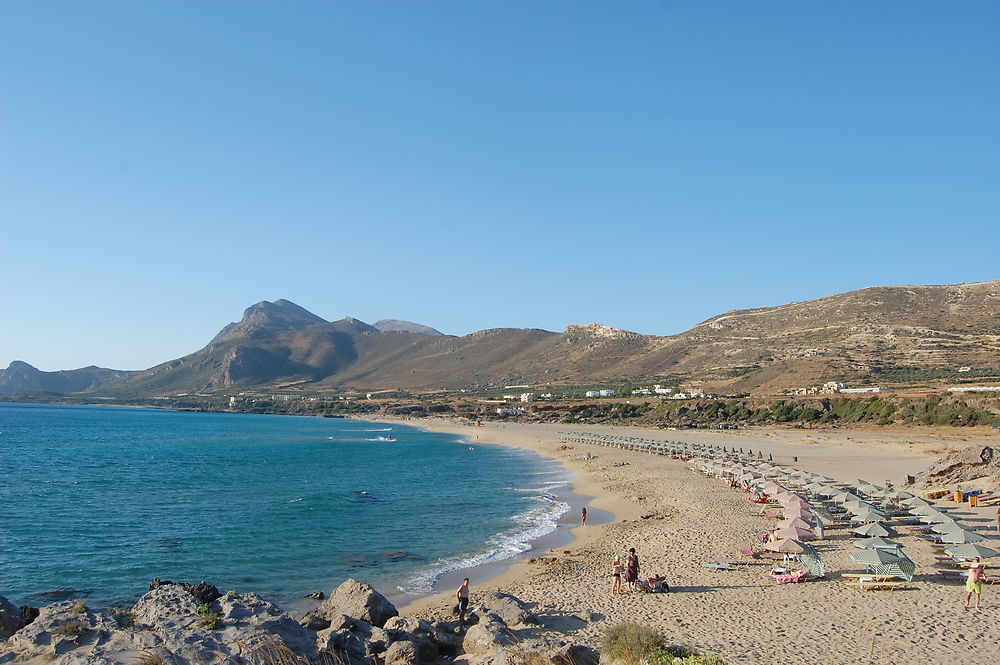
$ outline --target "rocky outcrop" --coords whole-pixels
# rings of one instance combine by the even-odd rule
[[[131,608],[96,613],[79,600],[60,601],[41,609],[36,619],[25,627],[21,610],[0,596],[0,629],[11,634],[0,650],[0,665],[40,660],[58,665],[133,665],[140,660],[158,661],[165,665],[275,665],[330,665],[446,665],[457,661],[472,665],[509,665],[519,661],[522,649],[538,652],[557,665],[569,662],[592,665],[589,650],[560,642],[553,645],[534,637],[523,641],[535,618],[518,599],[508,594],[488,594],[470,617],[471,627],[456,621],[431,622],[415,617],[399,617],[393,605],[367,584],[351,579],[333,591],[328,599],[299,622],[257,594],[229,592],[221,596],[213,585],[163,582],[155,579],[149,591]],[[522,626],[516,634],[510,626]]]
[[[364,621],[381,628],[389,619],[398,615],[396,608],[381,594],[366,583],[353,579],[349,579],[332,591],[329,597],[303,617],[301,624],[315,630],[322,630],[329,627],[333,619],[345,615]]]
[[[937,460],[918,476],[916,484],[921,487],[943,487],[957,489],[961,483],[976,481],[980,489],[1000,489],[1000,456],[995,449],[989,446],[973,446],[949,454]]]

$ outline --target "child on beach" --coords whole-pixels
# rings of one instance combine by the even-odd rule
[[[969,568],[968,575],[968,579],[966,583],[966,589],[967,593],[965,601],[965,608],[968,609],[971,598],[974,592],[976,598],[976,610],[981,610],[980,605],[982,582],[989,581],[985,573],[985,566],[981,565],[979,557],[975,557]]]
[[[621,594],[621,580],[623,567],[620,555],[616,555],[612,567],[612,574],[613,582],[612,595],[617,595]]]

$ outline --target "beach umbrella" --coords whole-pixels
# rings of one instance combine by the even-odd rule
[[[781,539],[804,540],[811,539],[815,537],[813,533],[810,529],[799,527],[783,526],[773,531],[773,535]]]
[[[829,498],[841,493],[839,489],[827,486],[823,486],[823,488],[816,491],[816,494],[820,496],[824,496]]]
[[[799,555],[799,563],[807,568],[814,577],[821,578],[825,576],[825,570],[824,565],[817,551],[812,546],[808,546],[809,550]]]
[[[865,537],[880,536],[887,536],[891,534],[888,529],[878,523],[873,522],[853,529],[850,531],[856,535]]]
[[[794,517],[790,519],[786,518],[780,525],[781,528],[788,527],[797,527],[807,529],[811,529],[813,525],[801,517]]]
[[[852,542],[854,546],[860,549],[883,549],[896,550],[902,547],[901,544],[885,539],[887,538],[875,536]]]
[[[783,538],[776,541],[765,544],[763,548],[776,552],[797,554],[807,551],[807,546],[795,539]]]
[[[872,548],[857,553],[851,554],[851,559],[857,562],[872,566],[890,563],[897,563],[906,557],[896,550],[892,551],[885,549],[876,549]]]
[[[910,507],[914,507],[922,505],[930,505],[929,502],[920,497],[915,496],[911,496],[906,498],[901,501],[902,504]]]
[[[918,504],[911,507],[907,512],[913,515],[921,515],[938,513],[942,512],[937,508],[929,504],[926,503],[922,504]]]
[[[1000,556],[1000,552],[984,546],[974,543],[966,543],[953,548],[945,549],[946,553],[955,557],[967,559],[971,559],[977,557],[984,559]]]
[[[853,500],[859,500],[858,496],[850,492],[844,491],[840,491],[834,495],[830,498],[837,503],[842,503]]]
[[[980,542],[987,539],[980,534],[962,529],[954,530],[942,534],[939,538],[940,542],[951,544],[960,544]]]
[[[951,521],[934,524],[929,527],[932,532],[941,534],[963,529],[966,528],[954,520]]]
[[[786,518],[803,517],[808,518],[811,514],[809,508],[796,504],[791,505],[793,506],[783,507],[783,512]]]
[[[923,515],[919,516],[919,521],[929,524],[947,523],[954,522],[954,518],[944,513],[938,512],[931,514]]]
[[[885,513],[872,508],[868,508],[855,513],[854,518],[856,521],[869,522],[873,522],[882,521],[887,519]]]

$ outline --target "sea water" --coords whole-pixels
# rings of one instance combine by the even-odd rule
[[[569,477],[556,463],[524,450],[463,441],[459,436],[431,433],[412,427],[342,419],[188,412],[168,410],[11,404],[0,403],[0,593],[16,604],[40,605],[60,597],[83,596],[96,607],[134,602],[152,577],[193,582],[207,580],[221,589],[258,592],[287,607],[306,593],[330,590],[348,577],[363,579],[388,594],[431,592],[434,581],[450,571],[513,557],[529,548],[528,542],[552,531],[567,505],[552,495]]]

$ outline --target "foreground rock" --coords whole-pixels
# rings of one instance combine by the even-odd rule
[[[329,627],[332,621],[341,616],[345,615],[364,621],[381,628],[389,619],[398,615],[396,608],[381,594],[366,583],[353,579],[348,579],[332,592],[329,597],[304,616],[302,620],[303,625],[316,630],[321,630]]]
[[[519,661],[518,651],[527,645],[558,663],[565,655],[582,656],[581,647],[521,640],[513,626],[531,627],[537,620],[518,599],[507,594],[488,594],[474,612],[471,627],[452,621],[431,622],[413,617],[400,617],[395,607],[367,584],[350,579],[332,592],[327,600],[298,621],[255,593],[220,595],[213,586],[154,581],[149,590],[131,609],[94,612],[81,601],[63,601],[41,608],[36,619],[25,626],[22,610],[0,596],[0,629],[8,639],[0,642],[0,665],[40,660],[61,665],[133,665],[142,658],[168,665],[309,665],[371,665],[445,665],[457,660],[468,665],[505,665]]]

